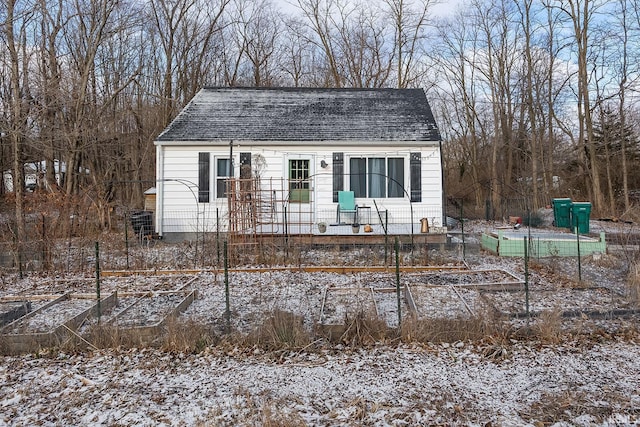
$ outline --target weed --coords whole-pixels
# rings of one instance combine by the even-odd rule
[[[461,341],[480,340],[488,336],[500,334],[502,327],[500,323],[491,316],[485,317],[479,316],[467,319],[455,318],[451,319],[447,318],[424,319],[412,318],[406,319],[402,324],[402,340],[406,342],[420,342],[424,343],[429,342],[445,342],[449,343]]]
[[[111,348],[121,346],[122,337],[119,328],[110,324],[96,324],[91,326],[85,339],[97,348]]]
[[[363,346],[371,345],[377,342],[383,341],[390,336],[390,330],[384,321],[371,312],[359,311],[351,318],[345,314],[345,323],[346,328],[339,338],[339,342],[353,346]]]
[[[206,327],[202,324],[191,320],[183,320],[173,317],[169,317],[166,323],[165,332],[161,346],[162,350],[185,353],[198,353],[204,350],[206,347],[215,343],[215,337],[211,330]]]
[[[536,321],[533,328],[533,331],[538,338],[544,343],[555,344],[560,342],[562,338],[562,312],[558,309],[554,309],[552,310],[548,310],[541,312]]]
[[[263,404],[261,414],[262,427],[302,427],[307,425],[302,417],[296,413],[286,413],[279,410],[277,403],[271,402],[267,402]]]
[[[263,322],[251,333],[245,338],[245,345],[254,346],[268,350],[294,349],[303,347],[311,342],[311,334],[304,328],[303,317],[286,311],[276,309],[271,313],[266,315]]]

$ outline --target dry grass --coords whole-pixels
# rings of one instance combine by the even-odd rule
[[[626,285],[627,295],[628,301],[632,306],[636,307],[640,305],[640,264],[633,264],[630,268],[627,276]]]
[[[562,327],[562,312],[558,309],[542,311],[535,321],[532,330],[534,334],[541,342],[551,344],[559,343],[562,339],[563,334]]]
[[[393,332],[388,327],[385,322],[373,313],[369,312],[360,311],[352,317],[346,316],[344,323],[345,327],[344,331],[340,336],[338,342],[352,346],[366,346],[371,345],[377,342],[382,342],[389,338],[393,337]]]
[[[277,404],[270,402],[263,404],[261,415],[261,425],[264,427],[303,427],[307,425],[303,418],[298,413],[284,413],[279,410]]]
[[[537,426],[541,426],[552,425],[558,423],[571,423],[576,416],[589,414],[595,418],[597,423],[606,421],[611,415],[613,411],[613,406],[598,404],[598,402],[594,402],[593,397],[575,387],[567,386],[567,389],[556,393],[544,393],[537,402],[531,405],[528,413],[522,413],[523,418],[528,421]],[[607,400],[611,402],[615,401],[622,402],[628,401],[628,399],[616,393],[608,393]]]
[[[212,331],[203,325],[192,320],[184,320],[173,317],[167,319],[165,327],[165,333],[161,344],[161,348],[166,351],[186,353],[199,353],[208,346],[215,344],[216,338]]]
[[[424,343],[431,342],[440,343],[445,342],[449,343],[461,341],[478,341],[490,336],[494,336],[503,334],[503,325],[499,320],[490,315],[467,318],[443,318],[427,319],[409,318],[402,322],[402,340],[406,342],[420,342]]]
[[[242,344],[251,347],[257,347],[266,350],[287,350],[298,349],[306,346],[312,341],[310,332],[305,329],[303,322],[303,317],[292,313],[280,310],[276,310],[266,315],[263,322],[254,331],[244,338]]]
[[[85,339],[97,348],[112,348],[120,346],[122,342],[122,336],[118,327],[108,324],[96,324],[91,327]]]

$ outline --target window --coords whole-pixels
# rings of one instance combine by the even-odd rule
[[[404,159],[400,158],[388,158],[388,197],[393,198],[400,198],[404,197]]]
[[[227,198],[227,192],[228,178],[233,176],[232,165],[231,160],[227,158],[217,158],[216,165],[216,198]]]
[[[404,158],[394,158],[372,157],[370,158],[350,158],[350,190],[354,191],[355,197],[386,198],[404,198]]]
[[[297,159],[293,160],[289,160],[289,201],[295,203],[309,203],[310,199],[309,194],[309,179],[310,175],[309,168],[310,161],[307,159]]]
[[[208,203],[210,200],[210,153],[206,153],[200,152],[198,158],[198,201],[201,203]]]
[[[354,192],[355,197],[367,197],[366,184],[366,158],[350,158],[350,190]]]

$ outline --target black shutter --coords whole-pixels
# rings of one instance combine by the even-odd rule
[[[240,178],[251,178],[251,153],[240,153]]]
[[[198,201],[201,203],[208,203],[210,195],[210,153],[199,152],[198,169]]]
[[[344,189],[344,153],[333,153],[333,202],[336,203],[338,202],[338,192]]]
[[[422,202],[421,177],[421,153],[410,153],[410,176],[411,202]]]

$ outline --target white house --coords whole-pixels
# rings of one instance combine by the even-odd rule
[[[47,188],[51,184],[45,181],[45,174],[47,166],[47,162],[43,160],[38,162],[30,162],[24,164],[24,180],[25,188],[30,191],[34,190],[39,186]],[[66,164],[58,160],[54,160],[55,181],[57,185],[60,185],[66,171]],[[13,192],[13,170],[7,170],[3,172],[3,180],[4,187],[7,192]],[[85,173],[89,174],[89,171],[85,169]]]
[[[421,220],[426,217],[432,232],[443,227],[443,194],[440,135],[423,89],[240,88],[202,88],[156,140],[157,184],[155,223],[157,233],[165,238],[184,238],[193,233],[223,231],[264,233],[319,234],[318,224],[325,223],[329,233],[340,234],[343,226],[355,222],[372,225],[368,230],[393,232],[393,227],[420,228]],[[358,209],[357,218],[351,213],[338,213],[338,194],[343,191],[353,192]]]

